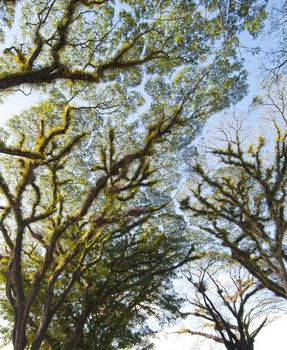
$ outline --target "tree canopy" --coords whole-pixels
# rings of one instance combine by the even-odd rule
[[[4,49],[0,61],[0,83],[1,97],[31,88],[41,94],[42,102],[14,117],[0,130],[0,196],[0,228],[2,236],[1,257],[1,312],[7,321],[6,338],[11,339],[15,349],[123,349],[135,345],[150,348],[144,337],[152,331],[145,322],[150,315],[159,316],[162,309],[169,311],[171,317],[176,314],[178,299],[172,292],[171,280],[177,268],[188,261],[199,258],[186,234],[186,223],[174,210],[170,192],[176,188],[181,148],[192,140],[208,116],[225,108],[241,99],[247,91],[246,76],[242,61],[237,56],[238,35],[245,29],[255,36],[261,28],[265,13],[265,1],[241,1],[224,3],[213,0],[199,1],[148,1],[24,0],[19,2],[1,1],[1,37]],[[9,43],[9,29],[18,36]]]
[[[82,0],[60,1],[40,1],[21,1],[19,5],[21,12],[20,18],[16,18],[18,39],[9,46],[5,46],[1,59],[0,90],[11,89],[26,84],[35,84],[48,83],[59,80],[80,81],[98,83],[105,81],[125,80],[128,85],[138,84],[141,80],[144,72],[150,73],[166,74],[181,65],[190,65],[194,67],[215,55],[223,61],[232,56],[237,34],[247,28],[253,35],[259,31],[265,14],[264,9],[266,1],[237,1],[229,5],[214,0],[200,1],[181,0],[177,1],[119,1],[113,2],[108,0],[90,1]],[[3,0],[4,12],[2,22],[8,25],[13,24],[14,4]],[[217,50],[216,42],[223,39],[222,49]]]

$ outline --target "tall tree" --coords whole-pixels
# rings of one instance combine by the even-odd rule
[[[10,308],[4,305],[5,318],[12,321],[14,349],[49,347],[65,349],[80,348],[112,348],[140,341],[140,334],[145,334],[144,328],[129,334],[118,332],[122,329],[126,330],[138,319],[144,319],[153,312],[151,305],[164,305],[174,311],[171,302],[172,295],[162,295],[172,275],[172,271],[190,259],[198,258],[184,236],[184,223],[168,207],[170,200],[169,195],[174,174],[171,169],[176,166],[177,151],[181,143],[183,125],[190,122],[199,123],[205,115],[221,104],[218,97],[197,90],[198,82],[203,86],[202,74],[181,97],[181,105],[161,104],[159,99],[153,103],[148,115],[144,115],[140,128],[138,122],[126,123],[124,115],[129,107],[113,105],[120,102],[121,93],[111,101],[106,101],[106,95],[99,92],[97,105],[83,107],[73,106],[71,99],[67,102],[64,95],[56,91],[51,99],[9,121],[9,129],[1,130],[1,187],[2,195],[1,218],[1,230],[4,241],[1,262],[7,297]],[[108,331],[99,332],[104,320],[109,323],[111,338],[107,337]],[[173,90],[168,91],[170,97],[179,91],[180,81],[174,81]],[[114,332],[114,320],[122,320],[118,330]],[[162,87],[162,98],[166,92]],[[162,178],[160,185],[157,176]],[[193,105],[193,112],[188,113]]]
[[[188,198],[182,201],[182,207],[191,210],[194,216],[199,219],[201,229],[219,240],[228,250],[233,258],[241,264],[266,287],[282,298],[287,298],[287,287],[286,222],[286,169],[287,165],[286,148],[287,127],[285,111],[286,99],[286,84],[285,79],[279,78],[276,83],[272,80],[266,91],[266,95],[255,100],[261,104],[265,104],[266,108],[265,113],[272,119],[268,121],[274,128],[274,139],[273,143],[266,141],[270,138],[270,128],[266,130],[267,136],[262,135],[258,138],[258,142],[247,147],[243,129],[242,122],[238,121],[233,126],[234,136],[224,129],[225,145],[210,149],[211,154],[218,159],[219,163],[214,172],[209,174],[199,162],[194,168],[199,180],[192,192],[194,199],[190,205]]]
[[[81,110],[68,105],[58,97],[58,103],[46,102],[25,114],[19,119],[11,120],[9,134],[2,131],[1,191],[3,200],[1,210],[1,229],[5,242],[2,258],[2,271],[5,275],[7,297],[13,312],[13,342],[15,349],[24,349],[27,344],[33,349],[39,349],[44,340],[49,344],[60,344],[61,348],[78,348],[83,334],[87,328],[93,335],[93,329],[102,317],[126,317],[128,322],[132,311],[149,302],[160,303],[159,294],[165,284],[165,275],[190,258],[191,250],[178,234],[175,221],[166,227],[168,220],[156,213],[169,202],[162,196],[157,199],[149,187],[154,187],[157,181],[154,175],[158,161],[157,155],[160,144],[173,137],[171,131],[181,123],[180,111],[176,108],[171,114],[163,115],[157,123],[150,124],[148,129],[137,134],[134,124],[117,130],[108,124],[100,129],[103,119],[94,120]],[[142,144],[136,145],[136,136],[144,138]],[[45,112],[45,119],[39,119],[40,114]],[[115,310],[111,309],[110,303],[118,306]],[[170,213],[170,220],[177,218]],[[105,313],[105,307],[109,310],[110,315]],[[52,334],[47,336],[49,326]],[[159,228],[159,219],[164,223]],[[100,341],[94,346],[100,348]],[[162,280],[157,277],[163,275]]]

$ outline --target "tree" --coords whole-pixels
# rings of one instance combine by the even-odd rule
[[[188,198],[182,201],[182,207],[191,210],[194,216],[200,219],[200,229],[218,239],[230,252],[232,257],[242,265],[267,288],[282,298],[287,298],[287,277],[286,266],[287,262],[286,247],[286,169],[287,165],[286,148],[287,127],[285,113],[285,79],[277,79],[276,86],[273,81],[267,89],[267,95],[255,100],[269,108],[264,112],[273,118],[268,122],[273,125],[275,133],[273,145],[267,142],[270,128],[266,131],[268,136],[259,136],[257,144],[245,147],[242,122],[238,121],[233,127],[234,138],[225,129],[224,133],[226,144],[222,147],[212,148],[210,152],[218,159],[219,165],[213,174],[208,174],[199,162],[194,169],[199,178],[198,185],[192,191],[195,200],[191,205]]]
[[[267,53],[267,57],[269,61],[270,65],[267,69],[271,74],[279,74],[279,75],[283,72],[285,72],[287,60],[286,49],[286,25],[287,7],[287,3],[285,0],[274,4],[271,10],[270,19],[270,26],[268,33],[272,38],[276,38],[274,48],[270,49]]]
[[[3,98],[7,94],[31,86],[48,95],[48,100],[11,120],[8,129],[1,130],[0,152],[2,156],[0,181],[1,195],[1,209],[0,228],[4,243],[1,253],[2,283],[6,290],[7,302],[3,303],[2,311],[11,328],[14,348],[91,349],[122,348],[140,343],[149,330],[139,325],[151,314],[157,314],[152,307],[163,307],[175,312],[171,301],[176,301],[173,295],[164,293],[176,268],[198,256],[186,241],[183,221],[173,212],[169,196],[173,179],[171,172],[178,164],[178,152],[183,143],[189,142],[207,117],[237,101],[246,93],[246,74],[236,56],[235,39],[248,22],[262,23],[265,1],[239,1],[234,8],[227,8],[216,1],[196,2],[183,0],[158,2],[124,1],[114,3],[110,1],[59,0],[45,1],[19,1],[20,16],[15,18],[18,40],[6,46],[1,58],[0,87]],[[151,97],[150,109],[139,117],[134,115],[144,100],[140,97],[142,87]],[[11,25],[14,7],[6,1],[7,18],[3,17],[4,24]],[[254,34],[259,28],[250,29]]]
[[[180,65],[197,65],[213,54],[214,44],[224,36],[229,52],[224,49],[224,55],[231,55],[237,33],[247,28],[251,34],[256,34],[259,30],[265,15],[264,8],[267,1],[240,1],[228,6],[214,0],[202,1],[191,1],[187,0],[158,2],[150,1],[118,1],[114,3],[108,0],[86,1],[88,0],[50,1],[39,0],[31,2],[27,0],[20,3],[22,16],[19,20],[18,40],[4,50],[1,60],[0,90],[13,89],[24,84],[37,84],[50,83],[58,80],[83,81],[97,84],[104,81],[124,80],[129,85],[138,84],[141,80],[144,72],[164,74]],[[14,5],[8,1],[3,1],[5,14]],[[4,22],[9,25],[12,23],[11,19]],[[9,17],[13,16],[13,11]]]
[[[177,109],[154,124],[150,124],[148,130],[137,135],[134,125],[116,131],[111,125],[107,125],[101,137],[99,124],[104,120],[93,120],[79,109],[65,105],[64,98],[56,103],[46,102],[19,118],[11,121],[9,134],[2,130],[3,152],[1,182],[2,197],[1,230],[6,244],[2,253],[2,270],[5,275],[7,296],[14,317],[13,338],[14,347],[23,349],[28,342],[32,349],[38,349],[44,340],[49,344],[60,343],[61,348],[84,348],[89,336],[79,345],[85,328],[91,323],[90,333],[102,317],[113,317],[111,321],[126,316],[128,324],[135,309],[139,307],[138,317],[146,311],[145,303],[160,303],[159,296],[168,281],[169,272],[191,258],[191,249],[177,233],[176,217],[173,213],[156,214],[160,208],[168,204],[162,195],[158,200],[148,188],[158,183],[154,176],[158,160],[156,147],[172,137],[171,129],[182,123],[180,113]],[[144,142],[136,147],[136,137],[142,135]],[[45,119],[38,119],[41,113],[45,113]],[[111,309],[110,303],[117,306],[116,310]],[[103,140],[108,133],[108,144]],[[47,335],[48,326],[52,334]],[[9,141],[12,130],[14,137]],[[98,330],[97,336],[102,338]],[[162,222],[160,229],[158,221]],[[96,346],[100,348],[100,341]]]
[[[64,96],[54,91],[54,97],[9,122],[10,131],[3,129],[1,139],[2,166],[1,185],[3,202],[1,221],[1,229],[5,242],[2,253],[2,262],[7,295],[12,310],[5,305],[5,318],[10,319],[13,326],[13,340],[15,348],[24,348],[26,344],[33,349],[39,348],[44,340],[45,346],[67,348],[107,347],[136,342],[147,332],[140,328],[139,333],[119,334],[120,329],[126,329],[137,319],[145,319],[152,311],[151,304],[168,306],[174,312],[171,301],[172,295],[164,297],[164,289],[172,275],[172,271],[190,259],[197,258],[183,236],[184,226],[170,210],[160,215],[156,213],[169,203],[169,196],[159,195],[163,188],[167,189],[173,175],[166,172],[161,157],[167,144],[170,153],[172,144],[176,145],[184,120],[182,116],[186,102],[190,97],[198,109],[202,91],[197,97],[192,88],[180,107],[160,106],[158,101],[150,112],[148,123],[138,131],[137,123],[127,124],[118,122],[123,110],[114,111],[112,101],[110,108],[118,118],[110,120],[99,114],[101,105],[86,107],[74,107],[68,104]],[[108,340],[106,330],[102,333],[97,330],[97,339],[94,338],[95,328],[103,324],[103,319],[107,320],[110,328],[116,320],[121,320],[121,327]],[[195,122],[203,116],[204,108],[199,108],[200,113],[194,112],[192,117]],[[156,171],[164,176],[165,180],[160,187],[155,177]],[[173,159],[169,157],[166,161],[168,167]],[[161,117],[156,116],[160,107]],[[111,305],[118,306],[114,311]]]
[[[265,289],[260,283],[241,266],[230,264],[230,261],[224,261],[226,268],[222,268],[223,260],[220,261],[220,265],[214,260],[207,263],[202,262],[191,264],[188,267],[183,273],[185,277],[192,286],[192,292],[187,298],[188,304],[187,308],[193,308],[185,313],[200,320],[204,330],[200,331],[184,328],[179,333],[186,333],[207,338],[224,345],[227,350],[253,350],[255,338],[264,326],[271,322],[270,313],[276,310],[274,299],[268,298],[265,292],[261,292]]]

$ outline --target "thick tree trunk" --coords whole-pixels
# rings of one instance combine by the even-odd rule
[[[26,346],[27,342],[25,332],[25,328],[21,322],[21,319],[16,326],[15,336],[14,345],[14,350],[24,350]]]
[[[78,345],[81,340],[83,334],[83,330],[87,319],[91,311],[92,307],[92,305],[88,305],[80,317],[74,331],[69,340],[67,344],[65,345],[64,350],[76,350]]]

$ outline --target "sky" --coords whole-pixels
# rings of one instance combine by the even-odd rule
[[[170,333],[175,332],[181,327],[174,327],[160,335],[159,339],[155,341],[156,350],[209,350],[224,349],[224,347],[222,346],[216,348],[214,342],[203,339],[198,337],[194,337],[187,334],[172,334]],[[256,338],[254,349],[257,350],[286,350],[286,334],[285,336],[287,321],[287,315],[275,321],[262,330]]]
[[[249,73],[248,79],[250,88],[249,93],[238,105],[231,110],[213,116],[207,123],[201,135],[198,137],[197,142],[203,138],[207,138],[212,139],[216,128],[223,122],[229,119],[234,109],[243,113],[247,113],[253,97],[259,93],[261,74],[260,68],[262,56],[253,56],[252,54],[244,52],[245,63]],[[180,321],[174,326],[166,329],[160,333],[155,341],[155,350],[216,350],[214,342],[205,340],[185,334],[178,334],[174,333],[184,326],[192,328],[193,324],[185,323]],[[256,339],[255,346],[255,350],[269,350],[271,349],[282,350],[286,349],[285,334],[287,322],[287,314],[276,320],[261,331]],[[0,106],[0,125],[3,125],[5,121],[14,115],[19,113],[23,110],[37,103],[39,99],[39,95],[33,91],[30,95],[26,96],[22,93],[18,92],[6,98]],[[258,43],[266,49],[272,41],[263,36],[259,36]],[[252,128],[255,132],[258,127],[257,120],[250,114],[246,116],[251,119]],[[250,40],[247,36],[242,38],[244,45],[249,46],[256,44]],[[279,0],[273,0],[272,3],[277,4]],[[11,349],[11,346],[3,348],[7,350]],[[223,349],[222,346],[217,349]]]

